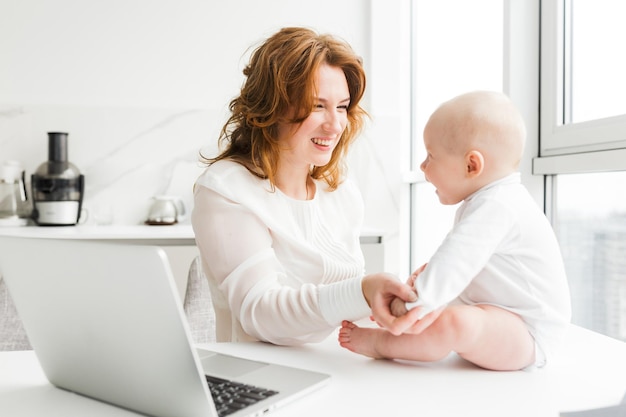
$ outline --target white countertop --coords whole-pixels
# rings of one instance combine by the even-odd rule
[[[194,233],[190,224],[150,226],[146,225],[119,225],[97,226],[84,225],[70,226],[41,226],[7,227],[0,227],[0,235],[22,236],[46,238],[56,238],[102,240],[123,241],[129,243],[140,243],[178,245],[195,245]]]
[[[86,239],[93,240],[105,240],[122,241],[128,243],[139,243],[177,245],[195,245],[195,237],[191,224],[178,224],[176,225],[113,225],[101,226],[87,225],[65,226],[22,226],[0,227],[0,235],[21,236],[48,238]],[[382,234],[373,230],[364,229],[361,234],[361,243],[381,243],[383,239]]]

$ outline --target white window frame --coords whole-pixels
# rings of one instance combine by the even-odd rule
[[[568,89],[563,87],[568,81],[566,67],[570,51],[569,38],[566,34],[568,28],[566,24],[567,14],[572,0],[543,0],[541,4],[541,62],[540,66],[541,82],[540,106],[541,110],[539,156],[533,159],[533,174],[545,175],[626,170],[626,115],[617,116],[576,123],[567,123],[569,98]]]

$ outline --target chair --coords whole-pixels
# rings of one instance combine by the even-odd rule
[[[31,350],[32,348],[29,341],[12,299],[9,293],[8,289],[2,276],[0,276],[0,351]]]
[[[192,338],[195,343],[211,343],[216,341],[216,320],[208,281],[202,270],[201,258],[198,255],[192,262],[189,269],[188,280],[183,305],[191,331]]]

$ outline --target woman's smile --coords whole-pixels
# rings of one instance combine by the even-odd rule
[[[317,138],[312,138],[311,141],[316,145],[323,147],[330,147],[333,143],[334,139],[315,137]]]

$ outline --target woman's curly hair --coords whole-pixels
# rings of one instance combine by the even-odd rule
[[[220,154],[214,158],[202,157],[203,161],[208,165],[223,159],[238,161],[254,174],[269,181],[274,187],[281,149],[278,132],[279,124],[298,124],[303,122],[314,109],[316,92],[315,77],[320,64],[327,64],[341,69],[345,75],[350,95],[350,103],[347,110],[347,125],[327,165],[312,167],[311,176],[316,179],[323,179],[329,186],[330,190],[336,189],[343,179],[345,167],[344,158],[363,126],[364,118],[367,114],[359,104],[364,94],[366,82],[362,61],[347,43],[328,35],[320,35],[308,28],[284,28],[269,38],[254,51],[248,64],[243,72],[246,78],[239,96],[231,101],[229,107],[231,115],[221,131],[219,138]]]

